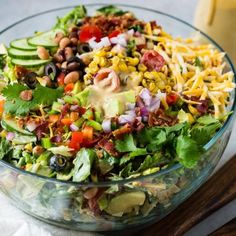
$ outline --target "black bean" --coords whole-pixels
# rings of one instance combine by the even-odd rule
[[[80,64],[77,62],[72,62],[67,65],[67,70],[70,71],[74,71],[80,69]]]

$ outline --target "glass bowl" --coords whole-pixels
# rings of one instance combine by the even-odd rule
[[[16,206],[25,212],[41,220],[51,224],[70,229],[85,231],[101,231],[122,230],[127,228],[142,227],[158,221],[172,211],[202,185],[211,174],[221,157],[229,139],[232,128],[234,115],[235,101],[235,90],[231,95],[231,101],[228,109],[233,112],[229,117],[223,126],[213,138],[204,146],[205,152],[202,156],[201,160],[196,167],[192,169],[188,169],[179,164],[176,164],[169,168],[153,174],[131,179],[121,180],[109,182],[89,183],[75,183],[68,181],[61,181],[33,174],[17,168],[3,161],[0,161],[0,187],[2,192],[9,197]],[[31,35],[36,31],[41,31],[49,29],[55,22],[57,16],[61,16],[68,12],[73,7],[66,7],[43,12],[26,18],[4,29],[0,34],[0,41],[8,44],[12,39],[24,37]],[[223,51],[212,39],[189,24],[170,15],[146,8],[124,5],[120,5],[121,9],[133,11],[137,17],[147,21],[156,20],[166,31],[174,36],[188,37],[194,35],[197,31],[203,40],[212,44],[221,51]],[[126,206],[126,212],[123,216],[119,215],[111,215],[103,211],[98,210],[97,203],[106,206],[106,196],[111,195],[115,198],[113,207],[122,207]],[[88,10],[88,14],[91,14],[97,9],[105,4],[86,4]],[[226,66],[226,70],[234,71],[233,65],[226,54],[225,60]],[[89,198],[85,193],[89,191],[102,193],[101,197]]]

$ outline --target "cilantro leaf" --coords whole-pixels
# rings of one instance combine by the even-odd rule
[[[20,97],[20,93],[25,90],[29,90],[30,89],[26,86],[21,84],[14,83],[14,84],[9,85],[2,90],[2,93],[5,98],[6,96],[6,101],[4,107],[5,112],[8,113],[18,115],[24,115],[28,113],[29,113],[29,111],[37,109],[39,105],[45,105],[47,106],[52,104],[58,98],[62,96],[63,92],[61,89],[55,89],[44,87],[40,85],[37,86],[35,90],[33,90],[33,96],[32,100],[28,101],[22,100]]]
[[[200,158],[201,154],[201,150],[196,141],[192,139],[188,136],[180,135],[177,139],[176,148],[176,152],[180,163],[184,165],[186,167],[191,168],[195,166]]]
[[[129,152],[136,151],[137,149],[137,148],[134,142],[133,136],[130,134],[127,135],[126,134],[122,140],[116,140],[115,145],[115,149],[116,147],[117,151],[122,152]]]
[[[133,166],[132,168],[132,163],[131,162],[123,168],[119,173],[119,176],[123,177],[127,177],[131,175],[133,172],[132,173]]]
[[[204,115],[206,116],[201,116],[201,117],[197,119],[197,123],[204,124],[202,125],[207,125],[215,123],[219,123],[219,120],[215,119],[213,116],[209,115]]]
[[[119,16],[124,14],[128,11],[124,11],[120,9],[119,8],[112,5],[109,5],[98,9],[97,11],[102,14],[107,15],[114,15]]]
[[[120,159],[120,163],[118,164],[122,165],[135,158],[135,157],[142,156],[146,155],[147,153],[147,152],[146,148],[137,148],[136,150],[131,152],[124,156]]]
[[[156,154],[152,156],[150,155],[146,156],[146,157],[142,163],[141,164],[137,171],[137,172],[141,172],[147,169],[154,167],[156,167],[161,157],[161,154],[160,153],[156,153]]]
[[[87,179],[91,172],[91,168],[96,155],[94,151],[91,149],[87,149],[83,148],[77,153],[76,157],[73,162],[75,166],[74,165],[73,177],[73,181],[79,182],[83,181]]]
[[[34,91],[33,95],[34,101],[36,104],[49,106],[50,105],[56,100],[57,100],[57,98],[61,97],[63,93],[63,89],[61,88],[54,89],[46,87],[39,85],[38,85]]]
[[[196,124],[192,128],[190,133],[192,138],[200,145],[205,145],[212,137],[216,132],[222,125],[219,120],[216,119],[211,116],[203,116],[198,119]]]

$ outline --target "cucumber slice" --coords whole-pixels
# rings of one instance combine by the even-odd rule
[[[18,59],[39,59],[37,51],[25,51],[13,48],[10,48],[8,51],[10,57]]]
[[[17,59],[12,59],[12,63],[16,65],[24,66],[29,68],[38,67],[43,65],[49,62],[51,61],[49,60],[42,60],[38,59],[37,61],[37,59],[33,60],[29,60]]]
[[[59,29],[56,29],[51,31],[45,32],[34,37],[28,39],[28,43],[33,46],[43,46],[47,48],[51,48],[56,47],[59,45],[55,43],[54,40],[56,33],[60,32],[64,32],[63,31]]]
[[[5,130],[13,132],[17,132],[25,135],[33,135],[32,133],[19,127],[14,119],[10,118],[3,117],[1,121],[1,125]]]
[[[24,39],[18,39],[11,42],[10,45],[13,48],[27,51],[36,50],[36,47],[34,46],[29,45],[27,40],[29,39],[26,38],[22,38]]]

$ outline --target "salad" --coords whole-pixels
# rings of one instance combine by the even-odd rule
[[[135,17],[131,12],[127,12],[113,6],[108,6],[98,9],[96,16],[88,16],[84,6],[79,6],[63,17],[58,18],[56,23],[48,32],[36,32],[34,36],[12,40],[9,47],[1,45],[0,65],[1,87],[0,107],[1,119],[0,159],[26,171],[61,180],[79,182],[102,182],[137,177],[157,172],[178,163],[188,168],[195,167],[204,151],[204,146],[216,133],[230,114],[227,111],[231,91],[235,88],[232,72],[224,72],[223,54],[209,44],[199,44],[196,38],[173,38],[155,21],[145,22]]]
[[[228,133],[224,133],[210,149],[205,146],[218,131],[230,115],[229,111],[231,91],[235,90],[234,75],[226,66],[224,54],[215,49],[213,45],[201,43],[199,36],[185,39],[171,37],[157,21],[145,22],[135,17],[132,13],[113,6],[106,6],[99,8],[94,16],[88,16],[84,6],[78,6],[66,15],[58,18],[54,26],[46,32],[38,32],[26,38],[13,39],[8,46],[0,45],[0,187],[21,209],[38,218],[54,224],[72,229],[99,231],[116,230],[143,225],[162,218],[193,192],[204,181],[216,164],[226,143]]]

